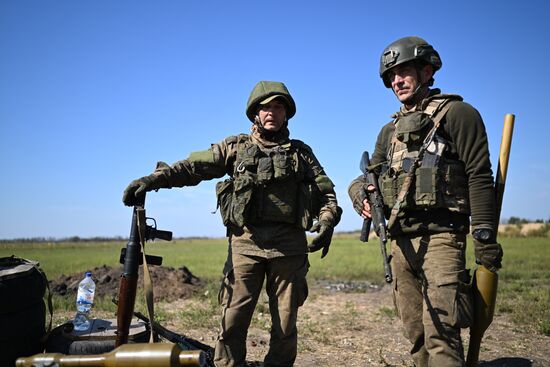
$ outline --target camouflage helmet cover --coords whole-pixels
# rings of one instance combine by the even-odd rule
[[[391,83],[387,77],[387,72],[392,68],[396,66],[407,62],[416,60],[425,62],[433,66],[434,73],[441,68],[442,62],[438,52],[426,41],[419,37],[411,36],[398,39],[385,48],[381,56],[379,74],[387,88],[391,88]]]
[[[248,100],[246,110],[246,115],[251,122],[254,122],[257,110],[259,104],[265,104],[277,98],[281,98],[286,106],[287,119],[292,118],[296,112],[296,105],[290,93],[284,83],[272,81],[261,81],[256,84],[251,93]]]

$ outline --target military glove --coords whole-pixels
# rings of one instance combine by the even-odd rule
[[[162,187],[162,182],[166,180],[161,176],[152,174],[147,176],[134,180],[128,185],[124,192],[122,202],[127,206],[132,206],[136,205],[141,201],[137,198],[144,194],[148,191],[156,190]]]
[[[501,245],[498,243],[483,243],[479,241],[474,239],[474,250],[476,259],[476,263],[485,266],[489,270],[495,273],[501,268],[501,263],[503,255],[503,251]]]
[[[367,197],[367,186],[365,185],[361,185],[360,189],[359,189],[353,194],[352,199],[353,206],[356,211],[359,215],[361,215],[364,208],[364,201]]]
[[[310,232],[318,232],[319,234],[312,240],[311,244],[308,244],[308,252],[315,252],[323,248],[321,258],[323,258],[328,254],[330,245],[334,230],[334,225],[330,222],[326,220],[320,220],[311,227]]]

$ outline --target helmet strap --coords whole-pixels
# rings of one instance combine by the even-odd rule
[[[421,70],[423,66],[416,63],[415,67],[417,75],[418,84],[411,96],[404,101],[402,101],[403,104],[412,106],[418,104],[423,98],[424,100],[424,95],[429,93],[423,93],[429,90],[429,86],[432,85],[431,80],[425,83],[421,79]]]

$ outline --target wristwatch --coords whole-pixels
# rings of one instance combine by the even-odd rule
[[[487,243],[494,242],[493,237],[494,239],[494,235],[493,230],[484,228],[480,228],[482,229],[475,229],[472,233],[472,237],[476,240],[483,243]]]

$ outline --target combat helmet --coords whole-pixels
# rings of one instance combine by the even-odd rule
[[[250,121],[254,122],[257,111],[258,104],[264,104],[268,103],[276,98],[281,98],[286,106],[287,119],[292,118],[296,112],[296,105],[286,86],[282,82],[268,81],[261,81],[256,84],[251,93],[248,100],[246,110],[246,114]]]
[[[441,68],[442,62],[438,52],[426,41],[420,37],[412,36],[399,39],[395,41],[385,48],[381,56],[379,74],[387,88],[391,88],[391,83],[387,77],[387,72],[392,68],[396,66],[407,62],[416,60],[425,62],[433,66],[434,73]]]

